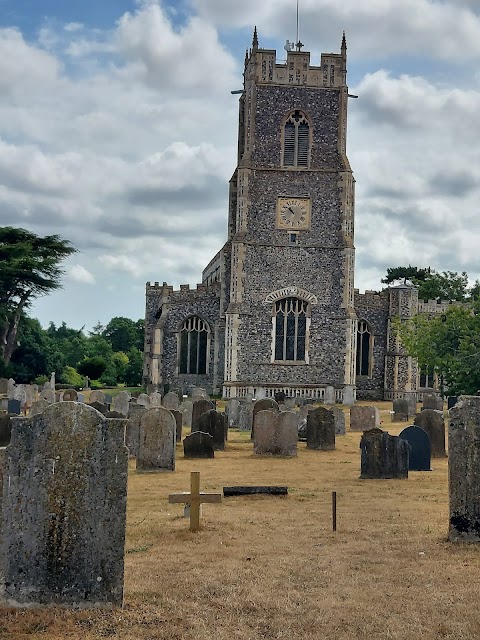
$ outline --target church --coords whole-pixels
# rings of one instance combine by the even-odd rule
[[[444,313],[444,304],[419,302],[417,288],[407,285],[361,294],[354,287],[355,248],[354,244],[355,182],[346,151],[347,112],[349,96],[347,84],[347,46],[344,34],[339,53],[323,53],[317,66],[299,42],[295,50],[288,50],[286,62],[278,63],[275,50],[260,48],[255,28],[252,46],[246,53],[243,90],[239,99],[238,162],[229,184],[228,233],[225,244],[204,269],[201,283],[194,288],[184,284],[177,290],[165,283],[146,283],[144,382],[152,389],[186,389],[195,386],[227,398],[252,396],[273,397],[279,390],[290,396],[324,400],[327,387],[340,404],[347,393],[361,399],[395,399],[426,384],[414,360],[407,355],[391,327],[394,318],[405,320],[418,313]]]

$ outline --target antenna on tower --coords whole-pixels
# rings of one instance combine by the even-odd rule
[[[296,5],[296,45],[297,51],[301,51],[301,48],[305,45],[300,41],[299,32],[299,0],[297,0]]]

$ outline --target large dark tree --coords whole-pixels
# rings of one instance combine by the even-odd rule
[[[386,277],[380,281],[386,284],[390,284],[401,281],[405,284],[409,282],[418,287],[420,300],[433,300],[455,302],[462,302],[471,297],[476,297],[478,294],[478,288],[472,287],[470,292],[468,288],[468,277],[466,272],[461,273],[449,271],[438,272],[429,267],[425,268],[420,268],[410,265],[407,267],[398,267],[388,268]]]
[[[69,242],[57,235],[41,237],[25,229],[10,227],[0,227],[0,357],[4,366],[8,364],[17,345],[17,337],[20,320],[23,312],[35,298],[61,288],[60,278],[63,273],[59,265],[65,258],[76,252]]]

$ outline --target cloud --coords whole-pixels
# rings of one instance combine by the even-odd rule
[[[68,269],[68,275],[70,279],[76,282],[88,284],[95,284],[96,280],[92,273],[80,264],[75,264]]]

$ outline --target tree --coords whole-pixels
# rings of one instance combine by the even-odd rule
[[[42,328],[38,320],[23,316],[19,327],[18,336],[19,345],[13,353],[8,367],[11,375],[19,383],[30,383],[40,375],[49,376],[54,371],[59,376],[63,370],[66,362],[63,355],[49,335]]]
[[[465,301],[469,296],[468,287],[468,276],[466,272],[461,273],[450,271],[437,272],[429,267],[425,268],[420,268],[410,265],[407,267],[398,267],[388,268],[386,277],[381,280],[382,283],[391,284],[401,280],[405,285],[408,281],[419,288],[419,299],[427,301],[430,300],[457,302]]]
[[[110,343],[114,352],[122,352],[126,353],[132,348],[143,348],[143,320],[135,321],[125,317],[113,317],[102,332],[103,337],[107,339]]]
[[[25,229],[10,227],[0,227],[0,356],[4,366],[8,365],[17,346],[17,335],[22,314],[35,298],[46,294],[61,287],[60,278],[63,273],[59,265],[62,260],[76,252],[69,242],[57,235],[41,237]]]
[[[424,268],[419,268],[414,266],[408,265],[408,267],[401,267],[403,266],[387,268],[387,273],[385,278],[380,280],[382,283],[391,284],[400,280],[406,285],[408,280],[413,284],[417,284],[424,281],[427,276],[430,272],[430,267]]]
[[[77,371],[82,375],[86,376],[92,380],[98,380],[104,372],[107,367],[107,363],[103,357],[97,355],[85,359],[79,363],[77,367]]]
[[[142,381],[143,359],[143,354],[139,349],[133,348],[128,352],[128,364],[126,365],[124,374],[125,382],[128,386],[136,386],[140,385]]]

